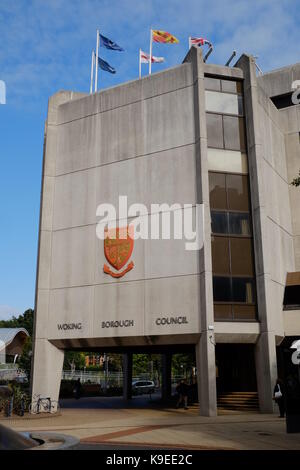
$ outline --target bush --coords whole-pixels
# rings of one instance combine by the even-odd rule
[[[9,382],[9,388],[11,389],[13,397],[13,413],[21,415],[22,412],[28,411],[29,405],[31,401],[29,393],[28,384],[18,384],[15,382]],[[6,397],[0,397],[0,412],[4,413],[5,411],[7,414],[7,410],[10,402],[10,398]]]

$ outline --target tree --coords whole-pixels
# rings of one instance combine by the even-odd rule
[[[19,367],[27,373],[28,377],[30,377],[31,370],[32,352],[32,343],[33,325],[34,313],[33,309],[27,309],[25,312],[17,317],[13,316],[10,320],[0,320],[0,328],[24,328],[29,332],[29,336],[26,340],[22,351],[22,355],[19,357],[18,362]]]
[[[13,316],[11,319],[7,320],[0,320],[0,328],[25,328],[28,332],[31,337],[32,337],[33,331],[33,323],[34,313],[33,309],[27,309],[25,312],[17,317]]]
[[[291,185],[295,186],[296,187],[300,186],[300,169],[299,171],[299,175],[296,179],[295,177],[291,183]]]
[[[28,375],[29,378],[30,376],[31,371],[32,351],[32,339],[31,337],[27,337],[22,351],[22,355],[20,357],[18,361],[19,368],[25,371]]]
[[[87,353],[74,351],[65,351],[64,360],[64,370],[69,370],[74,371],[77,369],[83,369],[85,365],[85,357]]]

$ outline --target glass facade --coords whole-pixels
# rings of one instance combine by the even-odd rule
[[[247,321],[256,319],[256,300],[254,259],[252,239],[252,229],[250,209],[249,186],[247,171],[246,139],[243,109],[242,83],[238,81],[228,80],[205,76],[208,156],[211,218],[214,313],[216,321]]]

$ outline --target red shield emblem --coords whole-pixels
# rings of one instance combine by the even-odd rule
[[[134,244],[134,226],[127,226],[125,227],[119,227],[111,229],[106,229],[105,233],[104,246],[104,250],[105,256],[108,262],[118,271],[124,267],[127,262],[130,258],[133,250]],[[109,274],[114,277],[122,277],[126,273],[131,270],[134,266],[133,262],[128,264],[125,270],[119,273],[112,272],[110,268],[104,263],[103,269],[106,274]]]

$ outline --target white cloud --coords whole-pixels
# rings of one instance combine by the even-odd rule
[[[208,38],[214,42],[215,50],[208,61],[225,64],[233,49],[237,49],[238,55],[245,52],[260,56],[258,62],[265,71],[298,61],[299,28],[297,18],[297,5],[291,0],[209,0],[167,0],[163,1],[157,0],[19,0],[15,2],[8,0],[2,0],[0,7],[1,41],[0,56],[0,78],[6,81],[8,102],[25,103],[39,102],[41,97],[45,98],[59,89],[71,89],[88,92],[89,84],[90,53],[95,44],[95,33],[97,27],[125,47],[126,53],[110,53],[104,50],[104,55],[119,72],[114,76],[107,74],[101,75],[102,85],[112,85],[137,77],[138,70],[137,57],[138,47],[148,50],[150,26],[168,30],[179,37],[181,43],[175,46],[155,45],[157,54],[166,56],[166,67],[179,63],[187,53],[188,35],[201,35]]]

